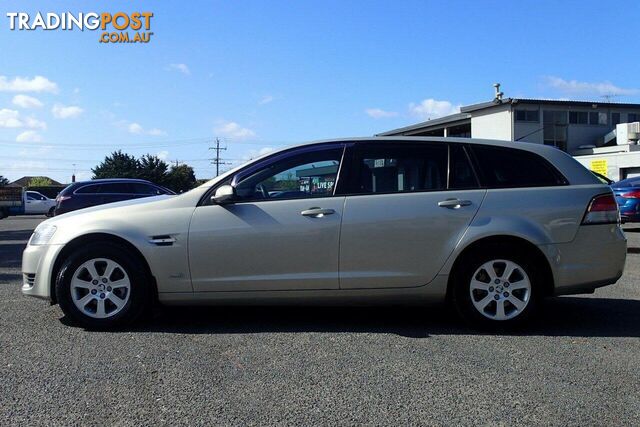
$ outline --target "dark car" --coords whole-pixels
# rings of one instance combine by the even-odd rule
[[[56,199],[55,215],[58,215],[80,209],[115,202],[138,198],[162,195],[171,195],[175,194],[173,191],[145,180],[135,179],[100,179],[90,181],[73,183],[68,186],[60,193]]]
[[[610,184],[613,190],[619,207],[621,218],[623,222],[640,222],[640,177],[633,177]]]

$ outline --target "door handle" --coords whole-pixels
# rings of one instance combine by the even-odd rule
[[[301,212],[301,215],[311,217],[318,218],[322,217],[326,215],[330,215],[335,213],[335,209],[325,209],[317,207],[313,207],[308,209]]]
[[[453,209],[459,209],[460,207],[467,206],[471,205],[473,203],[469,200],[463,200],[452,198],[454,199],[447,199],[443,201],[438,202],[438,206]]]

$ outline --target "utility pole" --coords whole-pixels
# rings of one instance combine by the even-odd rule
[[[224,151],[228,148],[224,147],[220,147],[220,142],[219,138],[216,137],[215,142],[215,146],[213,146],[208,149],[213,150],[217,153],[213,159],[210,159],[212,162],[216,167],[216,176],[220,175],[219,174],[220,165],[222,165],[229,164],[220,158],[220,151]]]

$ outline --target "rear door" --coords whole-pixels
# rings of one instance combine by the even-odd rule
[[[433,280],[466,230],[481,204],[486,191],[479,188],[478,182],[464,147],[458,144],[434,143],[381,143],[355,144],[351,151],[350,182],[344,208],[340,244],[340,287],[344,289],[369,288],[414,287],[425,285]]]

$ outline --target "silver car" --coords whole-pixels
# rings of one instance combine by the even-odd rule
[[[24,294],[57,302],[68,317],[88,328],[118,327],[136,320],[156,301],[165,304],[412,303],[450,301],[459,313],[475,325],[501,326],[522,322],[530,316],[544,296],[593,292],[595,288],[616,282],[623,273],[627,244],[619,223],[619,211],[611,190],[574,159],[560,150],[536,144],[466,139],[389,137],[350,139],[316,142],[272,153],[237,168],[185,194],[128,201],[77,211],[47,220],[36,228],[23,255]]]

